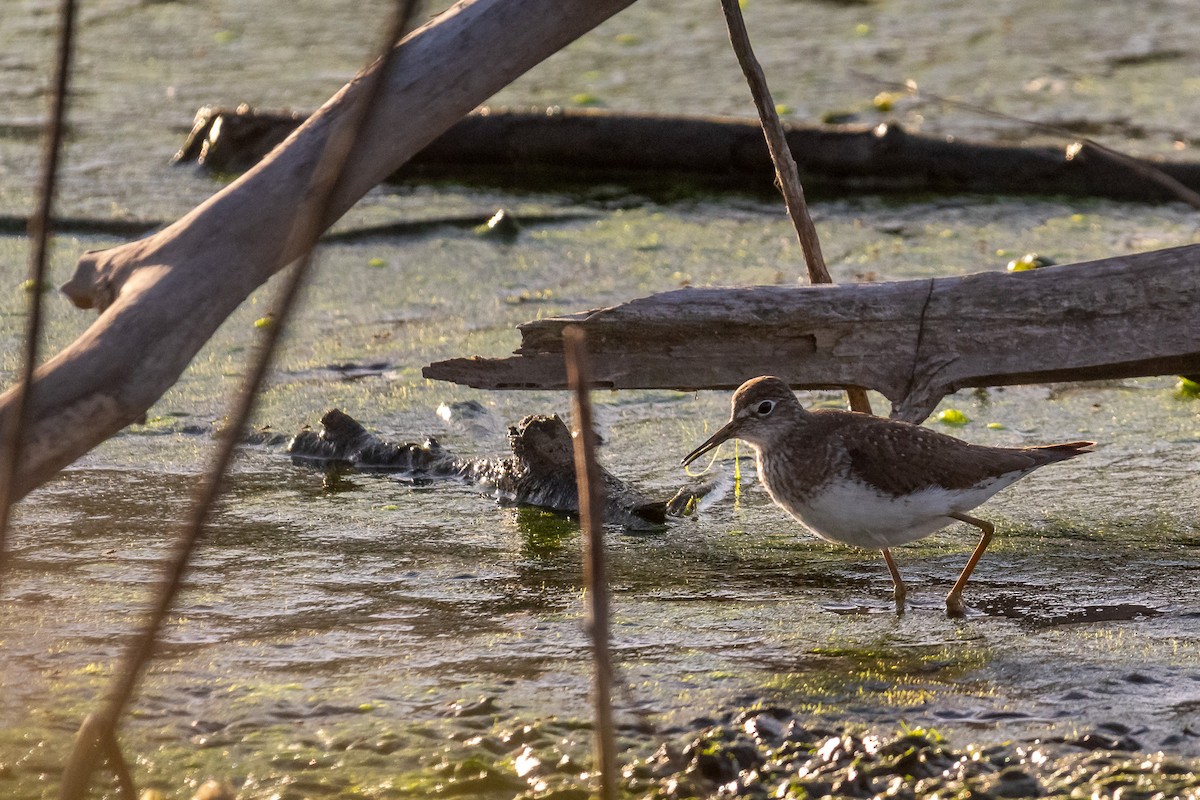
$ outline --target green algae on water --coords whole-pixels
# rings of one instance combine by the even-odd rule
[[[955,408],[949,408],[940,411],[935,417],[936,421],[942,424],[955,427],[959,427],[967,425],[970,421],[966,414],[960,410]]]
[[[1194,379],[1187,377],[1180,377],[1175,387],[1175,392],[1176,396],[1182,399],[1195,399],[1200,398],[1200,382]]]
[[[1012,272],[1017,272],[1033,270],[1052,265],[1056,262],[1040,255],[1036,253],[1030,252],[1011,260],[1007,263],[1007,271]]]

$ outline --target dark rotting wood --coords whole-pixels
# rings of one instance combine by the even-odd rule
[[[527,179],[542,183],[610,172],[613,176],[684,175],[714,186],[770,191],[775,172],[758,122],[752,119],[620,113],[594,109],[552,109],[519,110],[483,108],[462,119],[390,177],[394,182],[429,175],[481,182],[495,176],[510,185]],[[1085,148],[1069,157],[1067,140],[1061,147],[994,144],[909,133],[892,121],[873,126],[785,124],[786,138],[807,187],[846,192],[927,192],[1089,196],[1141,202],[1166,202],[1177,198],[1168,188],[1146,179],[1145,168],[1157,169],[1192,190],[1200,190],[1200,164],[1141,159],[1141,170]],[[192,132],[176,156],[177,163],[195,162],[216,173],[240,172],[256,163],[306,118],[292,114],[261,111],[243,106],[233,110],[208,107],[199,109]]]
[[[497,212],[493,210],[467,214],[408,219],[362,226],[341,227],[320,236],[323,243],[345,243],[392,237],[418,236],[444,229],[475,229],[485,225]],[[165,220],[143,219],[112,220],[92,217],[55,217],[51,223],[56,233],[82,236],[111,237],[125,239],[137,238],[167,225]],[[517,221],[523,229],[533,226],[553,225],[597,219],[597,213],[585,212],[537,213],[522,214]],[[0,214],[0,235],[25,236],[30,224],[28,216]]]
[[[397,474],[413,480],[460,479],[485,488],[498,502],[542,507],[557,512],[575,514],[580,512],[571,434],[558,415],[529,415],[507,430],[511,455],[499,458],[463,458],[452,453],[431,437],[422,442],[391,442],[367,431],[358,421],[336,408],[324,413],[318,430],[305,429],[292,438],[287,449],[295,462],[334,471],[347,468],[367,472]],[[603,489],[603,517],[606,523],[642,530],[657,529],[665,525],[669,516],[683,516],[689,499],[699,500],[709,488],[685,489],[669,500],[654,500],[601,466],[598,472]]]

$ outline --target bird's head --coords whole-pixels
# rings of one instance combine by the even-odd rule
[[[729,421],[702,444],[683,459],[682,464],[686,466],[702,455],[730,439],[740,439],[760,448],[785,434],[808,415],[786,383],[778,378],[771,376],[761,376],[743,383],[734,393],[731,403],[731,415]]]

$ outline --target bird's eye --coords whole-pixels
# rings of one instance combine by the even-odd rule
[[[756,407],[756,413],[761,416],[769,415],[773,410],[775,406],[775,402],[771,400],[764,400]]]

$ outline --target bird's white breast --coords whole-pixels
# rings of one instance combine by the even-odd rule
[[[858,481],[830,481],[799,502],[782,497],[767,487],[773,499],[819,537],[828,541],[870,549],[879,549],[900,545],[925,537],[955,521],[947,514],[972,510],[1025,473],[1013,472],[963,490],[949,490],[938,487],[930,487],[911,494],[895,496]]]

